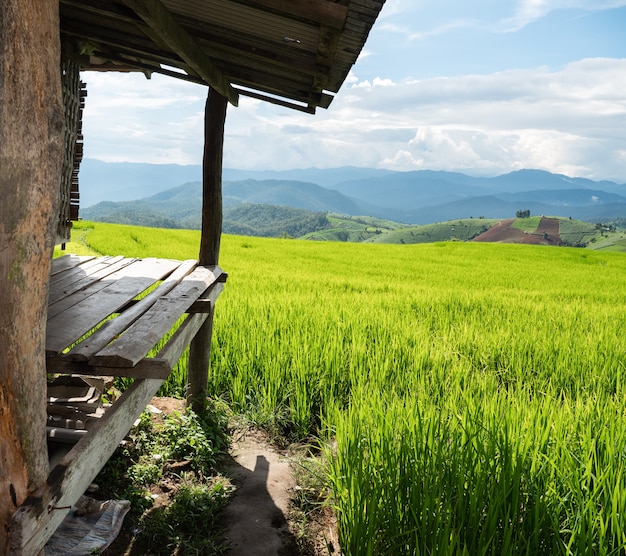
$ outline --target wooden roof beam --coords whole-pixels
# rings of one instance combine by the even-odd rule
[[[189,67],[204,79],[207,84],[229,100],[234,106],[238,106],[238,95],[226,77],[221,71],[208,57],[198,44],[176,20],[172,14],[167,10],[160,0],[124,0],[124,3],[136,13],[150,28],[160,36],[165,43],[181,57]]]
[[[260,100],[284,107],[310,114],[316,114],[315,105],[310,105],[298,104],[264,94],[258,92],[245,89],[238,89],[238,91],[241,95]]]
[[[265,10],[269,10],[279,14],[282,14],[325,25],[335,29],[341,29],[344,27],[348,13],[348,7],[344,5],[327,0],[234,0],[238,3]]]

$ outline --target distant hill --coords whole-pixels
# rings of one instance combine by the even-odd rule
[[[202,181],[202,169],[200,165],[153,164],[122,162],[105,162],[85,157],[81,164],[79,177],[80,183],[81,207],[86,208],[103,201],[128,201],[140,199],[185,183]],[[388,170],[351,167],[341,167],[329,169],[321,169],[313,168],[282,171],[257,171],[223,168],[223,181],[237,181],[254,180],[258,181],[275,180],[307,182],[330,188],[336,184],[345,181],[375,177],[380,177],[396,173]]]
[[[468,218],[504,219],[513,217],[518,210],[530,210],[533,215],[562,216],[593,222],[626,218],[626,185],[607,181],[595,181],[536,170],[522,170],[494,177],[478,177],[452,172],[429,171],[399,172],[378,169],[344,167],[332,169],[307,169],[283,171],[250,171],[225,169],[223,195],[225,208],[245,203],[285,206],[313,211],[334,212],[351,216],[367,215],[375,218],[407,224],[423,224]],[[131,218],[132,214],[143,215],[135,223],[160,221],[183,227],[198,227],[201,195],[199,166],[156,165],[123,163],[106,163],[86,159],[81,168],[81,216],[85,218]],[[89,201],[97,198],[108,203],[89,206]]]
[[[81,209],[89,207],[99,202],[108,201],[115,202],[136,200],[180,185],[187,182],[202,180],[202,171],[199,165],[188,166],[171,164],[149,164],[124,162],[120,163],[108,163],[93,159],[85,158],[81,163],[79,174]]]
[[[201,183],[196,181],[184,184],[135,201],[103,202],[81,210],[81,217],[88,220],[177,228],[199,229],[201,224],[202,190]],[[226,210],[245,205],[260,205],[279,206],[315,212],[334,212],[348,214],[358,214],[362,211],[358,203],[336,191],[328,189],[312,183],[277,180],[259,181],[248,179],[243,181],[223,182],[223,205]]]
[[[225,181],[223,185],[223,200],[224,206],[231,206],[241,203],[250,203],[278,205],[317,211],[337,212],[349,214],[358,214],[362,212],[361,204],[337,191],[320,186],[314,183],[297,181],[277,180],[265,180],[261,181],[250,179],[242,181]]]
[[[428,243],[446,241],[467,241],[509,243],[554,246],[588,247],[595,250],[626,251],[626,241],[624,229],[609,225],[594,224],[563,217],[559,218],[535,216],[527,218],[513,218],[504,220],[482,219],[461,219],[418,226],[406,226],[366,239],[367,243],[386,243],[399,244]]]
[[[299,238],[307,234],[330,228],[331,224],[325,212],[313,212],[294,208],[266,205],[243,204],[225,210],[224,217],[223,232],[229,234],[265,237],[282,237]]]
[[[361,202],[371,210],[371,214],[407,223],[422,224],[470,217],[503,218],[514,216],[517,210],[529,209],[534,214],[562,215],[585,220],[604,220],[626,216],[626,185],[607,181],[599,182],[536,170],[522,170],[491,178],[474,177],[452,172],[422,171],[406,172],[338,183],[335,189]]]

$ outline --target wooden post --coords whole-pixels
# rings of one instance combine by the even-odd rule
[[[45,428],[46,406],[45,342],[49,273],[54,242],[63,155],[63,114],[60,67],[59,1],[55,0],[0,0],[0,555],[8,555],[11,548],[11,520],[13,514],[31,492],[46,482],[48,463]]]
[[[224,133],[225,122],[228,99],[209,87],[205,110],[205,140],[203,162],[203,196],[201,240],[199,258],[199,265],[218,265],[219,255],[222,225],[222,168]],[[196,413],[204,410],[208,383],[208,368],[209,368],[214,307],[212,306],[205,322],[190,345],[187,402]]]

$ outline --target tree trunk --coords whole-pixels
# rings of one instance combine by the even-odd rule
[[[60,74],[59,5],[57,0],[0,0],[0,472],[0,555],[8,554],[11,516],[29,493],[44,482],[49,472],[45,432],[46,400],[45,342],[49,274],[57,215],[62,158],[63,113]]]
[[[224,131],[227,105],[227,99],[214,90],[209,88],[205,109],[205,138],[203,164],[203,197],[201,243],[199,257],[199,265],[218,265],[219,255],[222,225],[222,170]],[[193,411],[200,411],[204,409],[207,390],[214,308],[212,307],[204,324],[190,345],[187,403],[191,404]]]

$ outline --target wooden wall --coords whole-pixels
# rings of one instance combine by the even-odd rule
[[[64,144],[64,157],[61,182],[60,183],[60,201],[56,243],[63,243],[70,240],[71,222],[78,220],[79,204],[79,188],[78,173],[83,154],[82,115],[87,94],[86,86],[80,79],[80,68],[68,45],[64,50],[61,62],[61,79],[65,119],[63,140]]]

